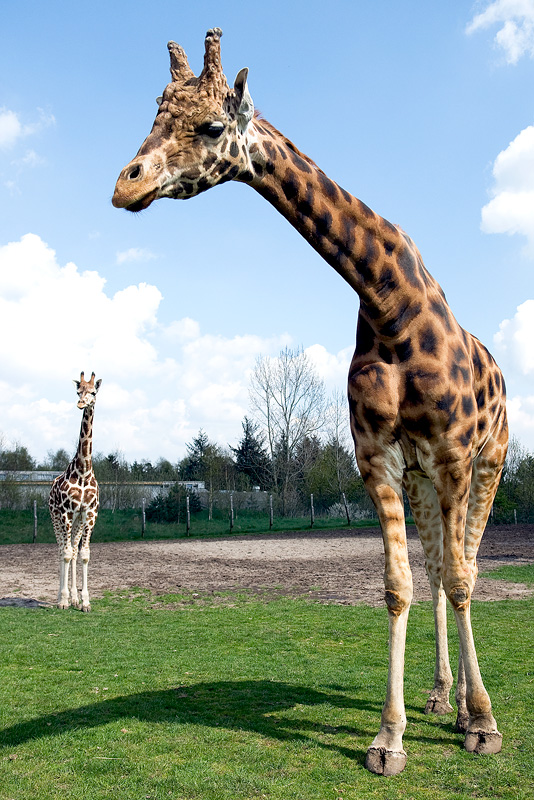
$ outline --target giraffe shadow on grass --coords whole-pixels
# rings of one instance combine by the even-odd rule
[[[132,720],[158,724],[172,723],[178,726],[189,724],[246,731],[282,741],[307,742],[335,752],[364,764],[367,745],[379,717],[381,707],[379,703],[347,696],[339,686],[319,691],[287,683],[265,680],[203,682],[168,690],[149,691],[107,699],[83,706],[34,718],[4,729],[1,741],[3,748],[12,748],[33,740],[88,728],[95,728],[121,720],[126,725]],[[329,724],[328,719],[334,716],[326,709],[321,722],[310,719],[307,708],[319,705],[373,714],[368,727]],[[449,733],[445,728],[433,730],[434,734],[427,737],[413,735],[415,741],[429,740],[435,743]],[[354,736],[354,748],[335,743],[335,734]],[[296,709],[300,712],[298,718],[287,717],[284,713]],[[356,744],[359,737],[362,743],[361,748]]]

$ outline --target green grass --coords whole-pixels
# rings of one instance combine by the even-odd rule
[[[376,797],[380,800],[467,800],[473,798],[524,800],[533,796],[532,696],[534,681],[532,634],[534,599],[473,604],[473,619],[480,663],[504,740],[502,754],[479,758],[462,750],[462,737],[453,731],[454,714],[440,719],[422,714],[433,673],[433,623],[430,603],[414,605],[410,617],[406,662],[407,768],[392,780],[372,776],[363,767],[365,751],[377,730],[387,678],[387,614],[384,609],[323,605],[284,598],[265,603],[240,597],[153,596],[142,590],[93,601],[93,612],[86,616],[75,610],[0,608],[0,800],[74,799],[79,800],[253,800],[358,800]],[[451,648],[456,659],[456,636],[451,629]]]
[[[534,564],[529,564],[527,565],[505,565],[493,570],[481,573],[484,577],[503,580],[530,585],[534,584]]]
[[[141,512],[135,509],[117,510],[101,509],[95,527],[92,537],[93,542],[140,540],[142,536],[142,525]],[[0,544],[15,544],[32,542],[34,526],[33,511],[0,509]],[[228,536],[230,532],[229,519],[227,515],[218,515],[214,520],[208,520],[206,511],[192,517],[189,536]],[[267,513],[249,512],[237,512],[232,535],[262,533],[269,532],[269,521]],[[185,522],[179,523],[162,523],[146,522],[145,540],[183,538],[187,535]],[[46,543],[55,542],[50,516],[47,508],[38,508],[37,542]],[[271,532],[310,530],[310,517],[299,518],[276,518]],[[336,519],[316,517],[313,530],[348,529],[346,519]],[[379,527],[375,519],[352,523],[350,528]]]

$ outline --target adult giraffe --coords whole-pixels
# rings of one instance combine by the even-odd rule
[[[444,714],[451,709],[448,698],[452,680],[447,651],[445,593],[455,612],[461,651],[457,687],[458,729],[466,731],[465,748],[480,753],[499,752],[502,743],[478,666],[470,619],[470,601],[477,574],[476,555],[503,468],[507,444],[504,380],[491,355],[479,341],[460,327],[449,309],[443,291],[424,266],[418,250],[407,235],[336,184],[269,123],[257,116],[247,86],[247,69],[240,71],[231,90],[223,74],[220,56],[220,28],[206,34],[204,67],[198,79],[191,70],[182,47],[170,41],[171,81],[162,95],[153,128],[136,156],[120,173],[113,198],[114,206],[140,212],[159,197],[187,198],[232,179],[251,185],[279,211],[360,296],[356,349],[350,368],[348,386],[351,425],[358,465],[381,522],[385,554],[385,597],[389,614],[389,674],[380,730],[367,751],[366,768],[378,774],[391,775],[403,770],[406,760],[402,739],[406,724],[403,693],[404,655],[407,619],[412,596],[412,579],[408,559],[401,487],[406,489],[422,543],[434,602],[437,652],[435,682],[426,710]]]
[[[99,509],[99,491],[92,465],[92,433],[95,399],[102,380],[95,381],[95,372],[87,382],[82,371],[79,381],[74,381],[78,396],[78,408],[83,409],[78,445],[75,456],[62,474],[55,478],[50,492],[49,507],[59,551],[59,578],[58,607],[62,609],[79,604],[76,576],[78,549],[81,540],[82,577],[81,610],[88,613],[91,609],[88,588],[88,566],[90,558],[90,540]],[[69,571],[71,571],[71,586],[69,599]]]

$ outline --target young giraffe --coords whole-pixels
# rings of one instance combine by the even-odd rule
[[[74,381],[79,399],[77,405],[83,412],[78,445],[76,454],[64,472],[55,479],[50,492],[49,507],[55,534],[59,547],[59,579],[58,608],[68,608],[70,603],[75,606],[79,605],[76,577],[78,549],[81,540],[82,575],[81,610],[88,613],[91,609],[88,588],[88,567],[90,556],[90,539],[97,517],[99,505],[99,491],[92,465],[92,432],[95,398],[101,384],[101,380],[96,381],[94,372],[87,382],[82,371],[79,381]],[[71,587],[69,604],[69,568],[71,568]]]
[[[424,266],[417,248],[408,236],[332,181],[305,155],[254,110],[245,69],[238,74],[232,91],[223,75],[220,57],[220,28],[206,34],[204,67],[198,79],[191,71],[184,50],[174,42],[169,43],[172,82],[165,88],[153,127],[136,156],[120,173],[113,199],[114,206],[140,212],[159,197],[187,198],[232,179],[251,185],[279,211],[360,296],[356,349],[350,368],[348,386],[351,426],[359,468],[380,519],[385,549],[385,597],[389,615],[389,674],[380,730],[367,751],[366,768],[378,774],[391,775],[403,770],[407,758],[401,741],[406,724],[403,694],[405,635],[412,590],[402,498],[403,485],[408,495],[424,550],[435,610],[436,646],[435,684],[425,710],[443,714],[450,710],[449,691],[453,681],[447,654],[445,594],[455,612],[461,648],[457,693],[459,729],[466,731],[465,748],[479,753],[498,752],[502,743],[478,666],[470,620],[470,602],[477,572],[476,555],[500,478],[507,445],[504,380],[491,355],[479,341],[460,327],[448,307],[443,291]]]

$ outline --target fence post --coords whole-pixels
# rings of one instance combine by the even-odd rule
[[[518,525],[517,524],[517,511],[518,510],[514,509],[514,524]]]
[[[232,532],[234,525],[234,517],[233,498],[233,494],[230,494],[230,532]]]
[[[186,495],[186,535],[190,536],[189,535],[190,529],[190,510],[189,495]]]
[[[143,539],[145,536],[146,519],[145,506],[145,499],[143,496],[142,501],[142,528],[141,535]]]
[[[311,494],[310,497],[311,520],[311,528],[312,526],[313,528],[315,519],[314,515],[314,511],[313,494]]]
[[[494,504],[492,504],[491,509],[491,513],[490,511],[491,517],[491,523],[494,524]]]
[[[33,516],[34,520],[33,537],[33,543],[35,543],[37,538],[37,502],[35,499],[33,502]]]
[[[273,502],[272,493],[269,497],[269,520],[270,518],[269,525],[269,529],[272,530],[273,524]]]
[[[345,493],[343,491],[342,493],[342,497],[346,515],[347,520],[347,524],[350,525],[351,520],[350,519],[350,515],[348,505],[346,499]]]

